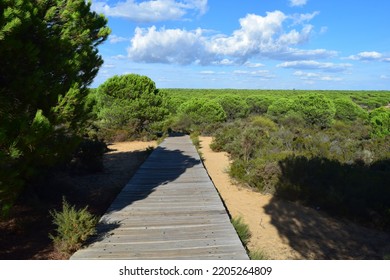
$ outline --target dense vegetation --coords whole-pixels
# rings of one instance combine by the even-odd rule
[[[250,90],[217,90],[165,89],[170,115],[169,127],[187,132],[194,131],[215,136],[212,148],[217,151],[227,151],[233,160],[229,174],[238,182],[262,192],[266,192],[322,210],[334,215],[346,217],[379,228],[390,229],[390,111],[388,107],[390,100],[390,92],[346,91],[272,91]],[[208,115],[203,108],[210,106]]]
[[[105,18],[90,10],[91,4],[83,0],[5,0],[0,2],[0,142],[0,212],[6,213],[25,186],[30,185],[52,167],[71,158],[81,140],[85,129],[88,125],[92,105],[87,97],[89,92],[88,88],[103,62],[96,47],[107,38],[110,31],[106,26],[107,22]]]
[[[134,138],[156,138],[169,131],[196,132],[215,136],[212,149],[227,151],[233,160],[230,173],[234,179],[252,188],[321,209],[329,213],[372,224],[377,227],[390,229],[390,93],[385,91],[327,91],[227,90],[157,89],[155,83],[148,77],[132,74],[112,77],[96,89],[88,89],[103,62],[96,49],[109,35],[106,19],[90,10],[91,4],[83,0],[5,0],[0,3],[0,107],[0,211],[5,214],[26,186],[34,186],[34,182],[61,164],[78,173],[102,170],[101,159],[106,147],[102,141],[128,140]]]

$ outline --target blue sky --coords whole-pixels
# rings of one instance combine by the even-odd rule
[[[91,86],[96,87],[110,77],[123,74],[134,73],[147,76],[154,80],[158,88],[237,88],[260,89],[333,89],[370,90],[390,90],[390,1],[380,0],[215,0],[161,0],[147,1],[125,0],[92,0],[92,9],[106,16],[112,32],[107,41],[98,48],[105,62]]]

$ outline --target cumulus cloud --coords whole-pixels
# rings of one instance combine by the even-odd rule
[[[132,60],[140,62],[152,62],[186,64],[196,63],[204,65],[213,64],[227,65],[244,63],[253,57],[257,57],[290,60],[302,58],[311,59],[322,58],[332,56],[334,52],[323,50],[300,50],[292,47],[308,41],[313,30],[313,26],[304,23],[300,30],[285,30],[284,25],[291,18],[280,11],[268,12],[265,16],[250,14],[239,20],[240,28],[234,31],[230,35],[222,34],[211,34],[206,30],[198,29],[189,31],[181,29],[158,29],[154,26],[147,28],[136,28],[134,36],[128,49],[129,56]]]
[[[352,55],[348,57],[347,58],[347,59],[361,61],[375,61],[390,62],[390,57],[385,57],[385,55],[381,53],[374,51],[364,51],[366,52],[361,52],[356,55]]]
[[[289,0],[291,6],[302,6],[306,5],[308,0]]]
[[[189,64],[193,62],[198,62],[205,59],[206,55],[204,49],[204,39],[202,36],[202,30],[198,29],[194,31],[188,31],[180,29],[162,29],[158,30],[154,25],[148,29],[136,28],[134,36],[131,41],[131,45],[128,50],[128,55],[133,61],[140,62],[163,63]]]
[[[348,69],[353,65],[349,64],[345,64],[325,63],[312,60],[308,60],[306,61],[290,61],[282,63],[277,65],[277,67],[283,68],[302,69],[306,70],[309,69],[320,70],[328,72],[342,72]]]
[[[105,14],[106,16],[127,18],[127,19],[138,22],[152,22],[183,19],[181,18],[190,13],[195,13],[201,15],[207,11],[207,0],[184,0],[180,1],[170,0],[160,0],[142,1],[127,0],[110,5],[105,1],[97,1],[92,3],[92,9],[97,12]]]

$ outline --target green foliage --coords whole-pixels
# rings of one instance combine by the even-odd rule
[[[369,113],[369,120],[373,130],[372,135],[376,137],[384,137],[388,135],[390,135],[390,109],[382,107],[374,110]]]
[[[78,210],[73,206],[69,205],[67,201],[64,198],[63,203],[63,207],[61,213],[55,210],[50,213],[53,218],[53,223],[57,226],[55,235],[50,234],[49,236],[53,241],[56,248],[60,251],[65,253],[70,254],[78,250],[87,239],[96,232],[95,227],[98,220],[95,216],[88,212],[87,207],[82,209]]]
[[[40,171],[69,156],[77,143],[77,135],[82,131],[87,109],[85,101],[87,93],[86,87],[91,83],[103,61],[98,54],[97,46],[106,39],[110,31],[106,26],[107,22],[103,16],[91,11],[91,4],[83,0],[56,0],[38,1],[32,0],[16,1],[6,0],[0,2],[0,60],[3,64],[0,68],[0,153],[4,159],[2,164],[14,171],[9,174],[0,174],[0,197],[2,201],[1,209],[8,208],[11,201],[10,197],[16,198],[24,183],[33,179]]]
[[[278,119],[279,118],[291,111],[293,110],[294,99],[286,98],[278,98],[280,99],[275,99],[273,103],[268,107],[267,114],[274,118]]]
[[[249,241],[251,237],[251,233],[249,229],[249,226],[243,221],[242,217],[237,217],[239,218],[233,218],[231,221],[239,237],[244,245],[246,246]]]
[[[97,93],[97,106],[99,125],[102,129],[128,129],[135,133],[140,133],[143,131],[148,130],[151,124],[162,121],[169,111],[165,108],[164,96],[156,89],[155,84],[149,77],[132,74],[127,74],[129,75],[115,76],[109,79],[98,88]]]
[[[383,228],[390,226],[388,211],[389,183],[387,175],[390,169],[388,161],[390,157],[390,136],[379,138],[370,138],[370,127],[361,119],[346,122],[336,121],[328,128],[322,128],[316,125],[310,126],[305,122],[294,122],[290,125],[286,122],[276,123],[262,116],[256,116],[247,119],[226,124],[216,132],[212,145],[213,150],[228,152],[233,160],[229,172],[230,176],[240,183],[262,192],[269,193],[275,193],[291,200],[297,200],[310,206],[317,206],[331,214],[348,217],[352,219],[366,222],[373,220],[372,215],[376,217],[375,226]]]
[[[227,120],[229,121],[240,118],[243,118],[247,116],[249,112],[249,107],[247,103],[243,99],[238,96],[232,95],[225,95],[218,97],[218,99],[217,100],[222,107],[225,112]]]
[[[256,95],[253,95],[246,97],[245,100],[249,108],[249,113],[252,114],[264,114],[268,111],[268,107],[274,102],[273,98],[269,97],[270,96]]]
[[[307,94],[301,95],[296,98],[292,106],[292,109],[302,115],[303,118],[308,125],[315,125],[321,127],[329,127],[334,119],[336,113],[336,109],[334,105],[331,100],[327,98],[323,95],[317,94]]]
[[[257,249],[258,250],[250,251],[249,254],[250,260],[267,260],[269,259],[268,255],[261,250]]]
[[[107,145],[103,141],[87,139],[83,139],[83,141],[79,145],[74,154],[73,158],[70,163],[70,169],[72,173],[77,174],[85,174],[103,171],[104,166],[103,165],[103,156],[108,150]]]
[[[339,98],[333,100],[336,110],[335,118],[339,120],[348,121],[353,121],[357,119],[358,118],[363,118],[363,119],[367,117],[367,112],[360,107],[360,106],[355,103],[349,98]]]
[[[200,99],[195,98],[188,101],[184,103],[179,107],[178,112],[178,119],[175,126],[182,130],[192,130],[202,129],[209,125],[225,121],[226,119],[226,115],[222,107],[218,102],[214,100]]]

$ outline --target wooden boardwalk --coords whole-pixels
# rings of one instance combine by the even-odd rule
[[[143,260],[152,259],[248,259],[246,252],[231,223],[225,208],[196,151],[188,136],[167,137],[152,153],[124,188],[102,218],[97,227],[98,235],[87,247],[76,252],[70,259],[139,259]]]

